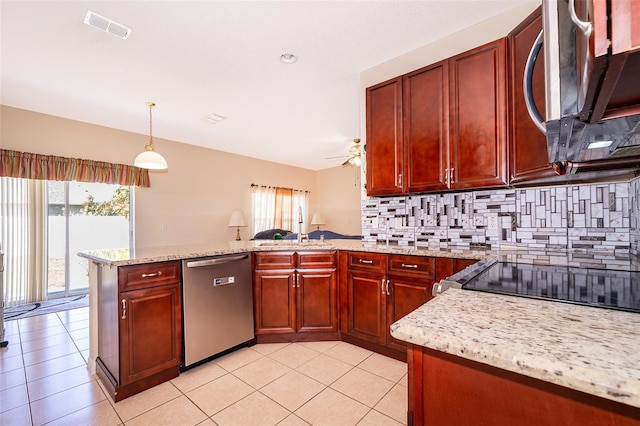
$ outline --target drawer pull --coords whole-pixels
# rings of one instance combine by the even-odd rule
[[[381,279],[381,285],[382,295],[385,295],[385,279],[383,279],[385,278]]]
[[[418,267],[418,265],[416,264],[405,264],[403,262],[401,266],[404,268],[410,268],[417,269]]]
[[[386,283],[386,295],[388,296],[390,295],[389,288],[389,281],[387,278]]]
[[[159,271],[155,273],[150,273],[148,274],[144,273],[140,276],[143,278],[152,277],[160,276],[162,275],[162,271]]]
[[[365,259],[359,259],[359,263],[368,264],[372,264],[373,262],[373,260]]]
[[[122,299],[121,301],[122,305],[122,314],[121,319],[126,319],[126,299]]]

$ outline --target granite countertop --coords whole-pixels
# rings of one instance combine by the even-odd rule
[[[461,290],[451,288],[390,326],[392,336],[404,341],[588,393],[640,408],[640,314],[517,297]]]
[[[335,239],[323,241],[313,240],[299,244],[294,240],[273,240],[233,241],[222,243],[194,245],[141,248],[136,250],[122,249],[96,250],[78,253],[79,256],[101,264],[116,266],[123,266],[164,261],[185,259],[259,251],[302,250],[353,250],[379,253],[475,259],[481,260],[496,253],[485,250],[471,250],[467,248],[446,248],[410,247],[379,245],[368,245],[359,240],[345,240]]]

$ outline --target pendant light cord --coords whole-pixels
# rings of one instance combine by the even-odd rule
[[[152,109],[155,105],[155,103],[151,102],[146,102],[146,105],[149,106],[149,143],[145,148],[145,150],[149,151],[153,151],[153,147],[152,128]]]

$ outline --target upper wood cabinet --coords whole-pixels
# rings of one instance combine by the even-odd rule
[[[422,192],[447,189],[446,172],[449,161],[449,95],[448,91],[449,69],[449,61],[442,61],[403,76],[404,114],[404,163],[406,167],[404,171],[406,192]]]
[[[524,98],[523,81],[527,59],[537,37],[542,30],[542,13],[540,7],[508,34],[509,80],[509,103],[510,167],[510,183],[516,184],[558,176],[557,172],[548,161],[547,144],[546,136],[536,127],[529,115]],[[544,117],[545,109],[545,93],[544,56],[541,50],[534,65],[532,80],[533,99],[538,110]]]
[[[507,185],[507,114],[506,91],[506,39],[502,38],[451,58],[450,62],[450,152],[449,187],[453,189],[464,189]]]
[[[403,192],[401,177],[404,168],[403,161],[402,126],[402,78],[399,77],[366,89],[367,115],[366,119],[367,135],[366,156],[367,174],[367,194],[372,195],[382,195],[395,194]]]
[[[367,104],[367,194],[371,196],[499,186],[507,185],[506,43],[504,38],[451,58],[368,88],[366,92]]]

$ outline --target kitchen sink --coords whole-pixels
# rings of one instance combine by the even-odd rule
[[[272,241],[260,243],[257,245],[260,247],[279,247],[300,246],[317,246],[324,245],[325,242],[318,240],[309,240],[298,243],[297,240],[281,240],[277,241]]]

